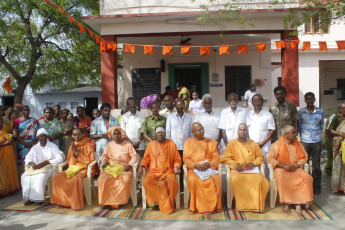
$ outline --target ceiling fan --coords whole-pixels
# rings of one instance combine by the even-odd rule
[[[181,39],[179,43],[175,43],[165,44],[168,45],[191,45],[193,44],[189,43],[190,42],[192,38],[188,37],[184,39],[182,35],[181,38]]]

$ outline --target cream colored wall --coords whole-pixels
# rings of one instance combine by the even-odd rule
[[[211,10],[216,10],[218,6],[217,4],[225,4],[229,3],[229,0],[220,0],[211,2],[210,0],[198,0],[194,1],[188,0],[144,0],[139,1],[137,0],[122,0],[118,1],[110,0],[100,0],[101,10],[101,15],[124,14],[138,14],[149,13],[172,12],[190,12],[201,11],[200,5],[205,4],[209,6]],[[265,9],[269,8],[269,4],[264,3],[268,1],[256,0],[238,0],[235,4],[244,9]],[[290,7],[297,6],[298,1],[292,1],[285,1],[287,2],[296,3],[294,4],[289,4],[271,5],[271,8],[281,8],[285,7],[290,6]]]
[[[225,100],[225,66],[248,65],[252,65],[252,80],[257,78],[264,79],[265,86],[258,88],[264,97],[268,99],[267,105],[271,103],[272,97],[270,93],[271,89],[271,85],[270,50],[269,45],[267,48],[267,52],[262,53],[258,53],[255,48],[255,46],[250,47],[248,54],[243,54],[238,55],[236,51],[232,48],[229,55],[219,55],[217,52],[216,56],[213,51],[210,56],[201,56],[198,54],[187,56],[183,56],[179,54],[179,49],[173,49],[173,56],[164,55],[163,57],[156,49],[154,56],[143,54],[143,47],[136,47],[135,54],[126,53],[123,60],[124,66],[123,68],[124,80],[119,82],[119,105],[120,107],[124,105],[127,97],[132,96],[132,87],[131,72],[133,68],[160,68],[160,59],[164,59],[166,64],[166,71],[161,74],[161,89],[163,94],[165,88],[168,84],[169,79],[168,72],[168,65],[174,63],[209,63],[209,83],[216,83],[223,84],[223,87],[210,87],[210,93],[214,98],[213,102],[215,107],[224,107],[229,106]],[[212,82],[212,74],[216,71],[219,75],[219,82]],[[191,53],[199,53],[199,48],[192,48]]]

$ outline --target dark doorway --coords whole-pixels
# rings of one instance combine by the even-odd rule
[[[93,109],[98,109],[98,98],[96,97],[89,97],[91,98],[87,98],[83,99],[85,100],[85,113],[86,115],[91,117],[91,119],[92,117],[93,119],[92,114]]]
[[[11,106],[13,109],[14,103],[14,96],[3,96],[2,99],[2,106]]]
[[[177,66],[176,68],[175,66],[175,84],[178,82],[189,89],[192,95],[192,92],[197,91],[199,95],[199,97],[202,97],[202,71],[201,66],[191,66],[181,67]]]

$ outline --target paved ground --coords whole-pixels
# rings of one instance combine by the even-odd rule
[[[124,220],[118,220],[105,218],[81,216],[40,212],[0,211],[0,229],[5,230],[26,229],[24,230],[49,229],[96,229],[98,230],[111,228],[124,229],[169,229],[195,229],[199,228],[203,230],[223,228],[249,229],[261,230],[262,229],[292,229],[297,230],[301,229],[305,230],[310,229],[314,230],[319,229],[345,229],[345,195],[334,196],[329,188],[331,178],[323,173],[323,178],[322,191],[321,195],[315,196],[314,199],[322,208],[335,219],[331,221],[288,221],[284,220],[274,221],[246,221],[224,222],[199,222],[177,221],[146,221]],[[0,209],[4,208],[22,199],[20,192],[16,194],[0,199]]]

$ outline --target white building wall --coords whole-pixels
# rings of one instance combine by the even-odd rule
[[[179,49],[173,49],[173,56],[167,55],[163,56],[159,53],[155,51],[155,55],[143,55],[143,47],[136,47],[135,54],[126,53],[123,60],[124,66],[123,68],[124,80],[119,82],[118,88],[119,94],[119,106],[121,107],[125,104],[126,98],[133,95],[132,88],[132,68],[160,68],[160,59],[164,59],[166,64],[166,71],[161,74],[161,91],[164,92],[164,88],[169,84],[169,76],[168,65],[174,63],[209,63],[209,83],[216,83],[223,84],[223,87],[209,87],[210,93],[214,98],[214,107],[222,107],[229,106],[225,100],[225,66],[249,65],[252,66],[252,82],[255,79],[264,79],[265,86],[258,88],[258,89],[267,100],[267,104],[272,104],[271,86],[270,46],[267,47],[267,52],[258,53],[255,46],[249,48],[248,54],[243,53],[238,56],[236,48],[232,47],[229,55],[219,55],[218,50],[215,55],[213,50],[210,56],[199,56],[199,48],[192,48],[191,51],[192,55],[178,55]],[[215,71],[219,74],[219,82],[212,82],[212,75]]]

